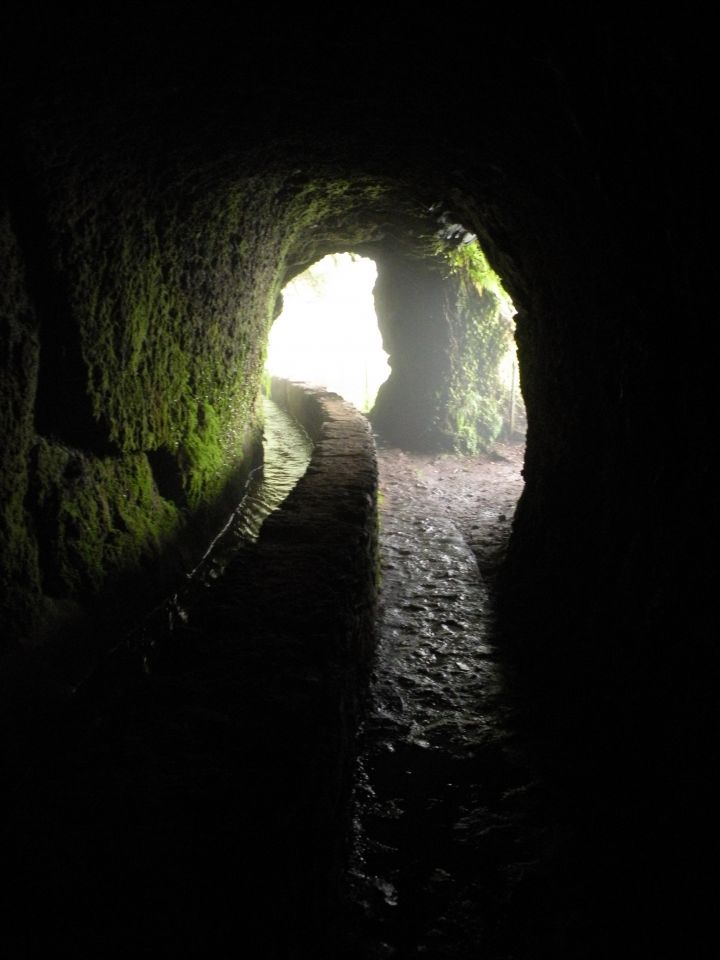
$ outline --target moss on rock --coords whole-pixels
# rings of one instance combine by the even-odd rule
[[[376,309],[393,373],[380,390],[372,418],[380,432],[399,444],[422,449],[445,449],[469,454],[487,450],[502,430],[504,393],[499,376],[499,364],[513,340],[512,304],[476,241],[459,246],[435,239],[435,253],[409,256],[405,252],[378,256],[379,279],[375,289]]]
[[[158,559],[177,531],[180,518],[177,508],[159,495],[147,457],[143,453],[113,458],[88,457],[81,452],[40,438],[33,452],[33,497],[37,522],[36,527],[43,573],[43,587],[48,595],[63,597],[89,597],[114,581],[140,574],[148,563]]]
[[[168,131],[159,163],[157,134],[115,116],[91,131],[83,115],[65,115],[60,125],[51,109],[25,131],[22,209],[30,209],[23,251],[34,263],[29,289],[40,342],[37,403],[28,385],[13,461],[4,475],[24,475],[4,506],[12,561],[7,576],[32,604],[43,597],[100,598],[107,587],[133,577],[157,581],[153,564],[186,540],[199,552],[213,533],[252,462],[251,445],[260,430],[256,401],[261,388],[267,338],[284,283],[309,263],[337,249],[357,249],[378,258],[388,307],[385,337],[395,341],[393,377],[386,391],[385,408],[414,428],[418,442],[456,444],[485,414],[461,408],[460,393],[475,369],[465,368],[465,352],[477,342],[466,336],[456,301],[469,295],[437,249],[437,222],[428,202],[401,178],[360,168],[351,152],[328,163],[321,144],[309,151],[306,143],[285,144],[279,153],[258,146],[228,154],[186,141],[182,130]],[[292,149],[304,157],[291,167],[283,155]],[[181,546],[179,567],[190,563],[190,546]],[[406,238],[398,247],[396,231]]]
[[[452,300],[446,312],[450,331],[449,348],[450,375],[443,399],[443,425],[452,448],[458,452],[471,454],[488,450],[503,428],[503,409],[506,392],[500,380],[499,364],[513,343],[512,304],[499,279],[489,265],[477,241],[454,248],[448,254],[451,272],[448,296]]]
[[[167,578],[152,567],[171,546],[180,548],[180,568],[189,566],[216,531],[221,512],[232,507],[256,455],[260,424],[255,405],[261,379],[266,336],[279,288],[288,222],[264,216],[277,189],[271,181],[248,198],[248,181],[239,176],[234,187],[189,191],[171,178],[161,188],[139,158],[119,160],[117,152],[73,154],[72,139],[39,129],[32,144],[27,187],[39,211],[28,237],[28,248],[40,251],[42,281],[53,298],[31,291],[40,304],[37,336],[27,317],[35,317],[22,286],[21,256],[5,222],[1,250],[17,281],[5,285],[3,307],[8,375],[3,378],[3,420],[8,419],[2,478],[9,486],[3,501],[3,580],[17,593],[3,600],[19,636],[33,632],[32,623],[18,624],[20,608],[41,610],[45,596],[96,599],[109,587],[139,579],[157,584]],[[37,373],[42,399],[33,409]]]

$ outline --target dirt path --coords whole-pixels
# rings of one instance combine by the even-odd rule
[[[481,572],[491,573],[506,544],[515,507],[523,487],[522,470],[525,445],[496,443],[492,454],[467,457],[411,453],[378,443],[380,486],[385,506],[392,509],[396,504],[417,505],[419,510],[426,509],[453,522],[476,556]]]
[[[502,448],[492,457],[465,458],[419,455],[379,445],[382,579],[378,649],[358,771],[355,816],[356,836],[351,878],[363,944],[353,956],[363,960],[433,958],[440,960],[463,960],[478,954],[490,960],[523,954],[527,932],[533,927],[532,913],[541,902],[537,858],[538,835],[534,814],[540,788],[514,735],[493,636],[487,581],[506,543],[514,506],[522,486],[520,446]]]

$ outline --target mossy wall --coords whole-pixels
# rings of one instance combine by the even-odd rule
[[[76,156],[73,136],[65,142],[55,129],[27,140],[12,214],[20,229],[13,235],[8,215],[2,221],[2,252],[10,282],[3,287],[3,336],[7,341],[3,402],[6,443],[3,482],[10,485],[3,502],[3,577],[8,594],[1,605],[18,636],[31,635],[69,599],[92,605],[106,588],[136,581],[147,600],[190,566],[210,536],[222,510],[235,503],[251,461],[260,426],[255,406],[261,376],[266,333],[276,301],[288,221],[277,224],[267,206],[275,185],[267,177],[263,191],[241,176],[231,188],[197,190],[166,170],[163,177],[140,156],[109,154],[94,146]]]
[[[511,303],[477,243],[473,241],[448,252],[451,270],[446,289],[447,308],[445,314],[449,330],[449,376],[442,399],[445,433],[452,449],[462,453],[472,454],[489,449],[503,429],[507,395],[499,376],[499,364],[513,342],[513,325],[510,313]]]
[[[61,125],[53,111],[41,113],[18,133],[8,174],[10,211],[5,223],[3,252],[11,282],[4,288],[8,335],[7,419],[12,420],[4,477],[12,488],[6,499],[5,597],[2,605],[14,638],[50,635],[63,621],[88,611],[112,619],[129,610],[124,598],[149,603],[192,566],[239,497],[245,477],[257,454],[260,426],[256,407],[269,327],[277,312],[282,284],[307,263],[335,249],[379,242],[378,220],[402,193],[388,181],[318,163],[291,170],[262,150],[250,150],[241,158],[201,157],[179,130],[162,149],[154,130],[124,125],[116,118],[92,130],[83,116],[69,115]],[[412,396],[412,404],[427,402],[423,393]]]
[[[426,256],[411,256],[399,251],[377,253],[378,277],[374,292],[377,315],[392,372],[381,388],[370,418],[381,434],[404,447],[449,450],[470,454],[487,449],[502,431],[504,396],[497,368],[512,339],[512,322],[501,308],[508,300],[476,242],[464,246],[436,243],[436,253]]]

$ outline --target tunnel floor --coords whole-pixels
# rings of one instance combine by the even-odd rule
[[[527,953],[525,938],[536,936],[544,880],[539,862],[542,826],[543,789],[513,732],[512,711],[494,641],[489,585],[506,541],[514,507],[521,490],[522,446],[500,446],[493,457],[460,458],[413,455],[379,443],[382,581],[378,648],[358,770],[354,820],[355,840],[349,887],[360,937],[354,941],[357,958],[464,958],[481,954],[488,959]]]
[[[268,609],[285,607],[286,597],[251,612],[266,578],[251,547],[242,549],[174,631],[173,642],[148,667],[133,647],[122,647],[77,695],[64,713],[13,742],[0,819],[0,847],[10,884],[0,926],[0,944],[11,957],[49,949],[81,955],[226,955],[230,944],[265,960],[469,960],[593,959],[613,955],[632,929],[640,956],[666,956],[665,931],[696,915],[693,885],[677,918],[688,866],[681,862],[677,880],[667,865],[691,824],[673,825],[680,839],[658,844],[652,818],[628,803],[627,767],[602,763],[588,786],[581,773],[595,762],[594,743],[559,743],[549,773],[564,765],[559,784],[549,785],[536,767],[549,752],[539,755],[495,629],[492,590],[521,486],[522,447],[499,445],[493,457],[463,458],[411,454],[379,443],[382,584],[377,653],[360,739],[344,903],[335,911],[347,807],[331,758],[351,757],[355,726],[344,725],[337,706],[350,689],[304,641],[283,632],[268,645]],[[649,785],[640,795],[655,817],[663,811]],[[274,569],[283,563],[282,550],[265,558]],[[542,624],[534,624],[533,640],[544,638]],[[705,851],[681,849],[687,860]],[[342,807],[342,823],[327,816]]]
[[[324,940],[324,933],[306,925],[308,904],[327,895],[308,881],[335,857],[321,822],[325,781],[320,771],[334,724],[317,665],[295,647],[269,656],[258,625],[243,622],[243,643],[224,643],[224,623],[236,625],[254,588],[246,579],[253,564],[240,564],[235,575],[224,576],[176,633],[171,653],[139,680],[134,657],[99,677],[62,724],[48,732],[43,752],[28,755],[15,785],[3,843],[15,882],[7,934],[12,949],[72,943],[82,952],[112,940],[118,945],[179,950],[225,949],[230,941],[252,946],[258,957],[310,958],[299,944]],[[505,688],[501,658],[494,646],[491,588],[521,486],[522,447],[500,445],[494,458],[461,458],[412,455],[380,444],[382,587],[374,678],[360,744],[347,901],[338,936],[347,960],[430,957],[457,960],[482,953],[486,960],[538,955],[535,939],[548,905],[541,856],[546,820],[544,789],[513,732],[513,706]]]

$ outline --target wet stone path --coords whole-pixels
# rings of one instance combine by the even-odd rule
[[[493,642],[488,592],[474,555],[451,512],[437,500],[438,486],[422,479],[417,463],[410,463],[401,452],[380,445],[382,582],[378,649],[357,777],[351,886],[360,934],[354,948],[360,958],[501,958],[525,956],[526,938],[532,937],[533,916],[541,907],[537,815],[539,787],[513,734],[511,710],[505,698],[501,669]],[[494,512],[488,507],[486,525],[498,539],[498,515],[506,535],[511,518],[505,501]],[[482,542],[483,528],[476,523],[473,535]],[[519,467],[515,472],[515,496],[520,490]]]

